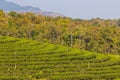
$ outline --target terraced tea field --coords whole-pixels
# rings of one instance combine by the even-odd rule
[[[76,49],[66,47],[52,44],[33,41],[24,39],[20,39],[8,37],[0,37],[0,80],[120,80],[120,56],[118,55],[105,55],[97,53],[84,51],[82,49],[81,51]]]

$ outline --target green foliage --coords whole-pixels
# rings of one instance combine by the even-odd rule
[[[53,43],[55,44],[59,44],[67,46],[76,48],[81,49],[97,52],[102,53],[106,53],[119,54],[120,52],[120,29],[119,24],[120,20],[104,20],[99,18],[88,20],[73,19],[65,17],[64,18],[60,17],[54,18],[50,17],[46,17],[39,14],[35,14],[30,12],[24,13],[19,13],[12,11],[8,13],[3,12],[5,11],[0,10],[0,35],[5,36],[9,36],[21,38],[25,38],[35,40]]]
[[[0,36],[0,80],[119,80],[120,76],[120,57],[119,55],[101,54],[93,52],[89,52],[84,50],[80,50],[73,48],[57,45],[52,44],[43,42],[39,42],[31,40],[15,38],[11,37]]]

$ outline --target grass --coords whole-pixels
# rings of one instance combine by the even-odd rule
[[[120,57],[119,55],[101,54],[93,52],[89,52],[87,51],[70,48],[64,46],[56,45],[48,43],[44,43],[30,40],[24,39],[13,38],[11,37],[0,36],[0,80],[120,80]]]

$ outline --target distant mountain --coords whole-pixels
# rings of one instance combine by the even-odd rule
[[[60,13],[51,12],[41,11],[41,15],[42,14],[45,16],[58,17],[58,16],[62,17],[66,17],[65,16],[60,14]]]
[[[0,0],[0,9],[2,9],[6,11],[16,11],[23,12],[21,11],[26,12],[30,11],[29,12],[31,11],[32,12],[37,12],[42,11],[38,8],[37,8],[29,6],[21,6],[15,3],[9,2],[4,0]]]
[[[24,12],[28,12],[39,13],[45,16],[58,17],[59,16],[63,17],[64,16],[58,13],[50,12],[43,11],[38,8],[30,6],[21,6],[15,3],[4,0],[0,0],[0,9],[1,9],[8,12],[11,11]]]

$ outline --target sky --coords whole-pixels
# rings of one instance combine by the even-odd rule
[[[46,11],[50,11],[59,13],[72,18],[73,18],[87,19],[96,18],[100,17],[98,18],[109,19],[116,19],[120,18],[120,0],[8,0],[6,1],[11,1],[19,4],[23,6],[28,6],[39,7],[41,10]]]

